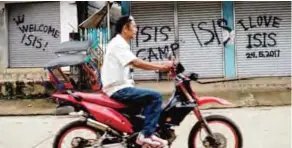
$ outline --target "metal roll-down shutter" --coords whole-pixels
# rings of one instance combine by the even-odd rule
[[[254,2],[235,2],[235,7],[236,41],[236,55],[237,73],[238,77],[268,76],[286,76],[291,75],[291,2],[287,1],[280,1],[258,2],[252,1]]]
[[[9,67],[42,67],[50,60],[55,57],[54,52],[56,48],[60,43],[60,33],[60,2],[33,2],[31,3],[14,3],[8,5],[9,13],[8,11],[9,18],[8,16],[9,29],[8,33],[9,37]]]
[[[172,48],[175,52],[179,48],[174,42],[175,37],[174,36],[174,2],[140,2],[131,2],[131,13],[135,19],[138,29],[136,39],[132,41],[132,50],[135,55],[140,58],[148,61],[155,62],[164,59],[163,53],[166,51],[172,51]],[[135,69],[134,74],[134,79],[139,80],[149,80],[157,78],[157,74],[153,71],[148,71]]]
[[[178,30],[180,47],[179,54],[180,60],[184,65],[187,71],[192,72],[196,72],[202,77],[223,77],[224,73],[223,68],[223,52],[222,29],[218,26],[218,22],[222,18],[221,13],[221,2],[178,2],[178,24],[179,32]]]

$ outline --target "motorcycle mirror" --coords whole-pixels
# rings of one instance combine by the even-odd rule
[[[199,75],[196,73],[191,73],[189,77],[190,79],[194,81],[198,80]]]

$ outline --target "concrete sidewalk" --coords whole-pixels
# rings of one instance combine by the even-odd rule
[[[234,104],[227,107],[244,107],[267,106],[276,106],[291,105],[291,77],[268,77],[266,78],[255,78],[243,80],[206,84],[199,84],[192,81],[192,88],[197,92],[199,96],[213,96],[223,98]],[[56,104],[52,103],[49,99],[45,99],[29,100],[24,99],[20,100],[0,100],[0,115],[24,115],[31,114],[35,115],[44,114],[54,114],[55,110]],[[136,81],[136,87],[148,88],[156,90],[160,92],[164,95],[166,101],[169,96],[170,96],[174,89],[174,85],[172,81],[163,81],[159,82],[153,81]],[[210,104],[201,108],[222,108],[227,106],[223,106],[214,104]],[[200,80],[203,81],[216,81],[216,79],[209,79],[207,80]]]
[[[212,92],[217,91],[215,92],[224,91],[251,91],[249,90],[256,91],[266,91],[287,90],[291,89],[291,77],[263,77],[261,78],[247,78],[240,80],[231,81],[225,80],[227,82],[221,82],[206,84],[201,84],[194,82],[192,82],[192,88],[196,90],[194,91],[201,92]],[[169,94],[173,91],[174,87],[174,83],[171,81],[159,81],[161,82],[153,81],[136,81],[136,86],[141,87],[154,89],[159,91],[164,94]],[[200,79],[199,81],[203,82],[207,82],[224,81],[224,79]]]
[[[266,78],[254,78],[243,80],[224,82],[205,84],[199,84],[195,82],[192,82],[192,88],[197,92],[199,96],[211,96],[220,97],[228,100],[233,103],[234,103],[233,107],[239,107],[262,106],[268,106],[287,105],[291,104],[291,77],[268,77]],[[169,81],[164,81],[162,82],[137,82],[137,87],[149,88],[157,90],[166,95],[170,95],[174,90],[174,86],[173,82]],[[204,82],[217,81],[219,79],[209,79],[207,80],[200,80]]]

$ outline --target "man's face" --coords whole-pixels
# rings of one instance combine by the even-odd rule
[[[133,20],[125,26],[125,34],[129,37],[127,38],[134,39],[136,36],[137,28],[136,24],[134,20]]]

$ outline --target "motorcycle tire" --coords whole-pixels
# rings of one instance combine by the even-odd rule
[[[74,128],[78,128],[80,127],[87,128],[93,131],[98,132],[101,136],[103,132],[104,131],[101,131],[92,127],[88,126],[85,121],[81,120],[78,120],[71,122],[66,125],[62,128],[61,129],[56,135],[53,143],[53,148],[59,148],[59,146],[58,146],[61,141],[60,141],[64,134],[65,134],[69,131]]]
[[[237,139],[237,146],[234,148],[242,148],[243,146],[243,141],[242,134],[240,130],[236,124],[230,119],[224,116],[218,115],[211,115],[206,117],[205,116],[205,121],[206,119],[207,123],[217,121],[222,122],[230,127],[235,132]],[[202,127],[201,126],[201,122],[197,122],[193,127],[189,135],[188,143],[188,147],[191,148],[195,148],[197,147],[193,145],[194,143],[195,137],[198,133]]]

